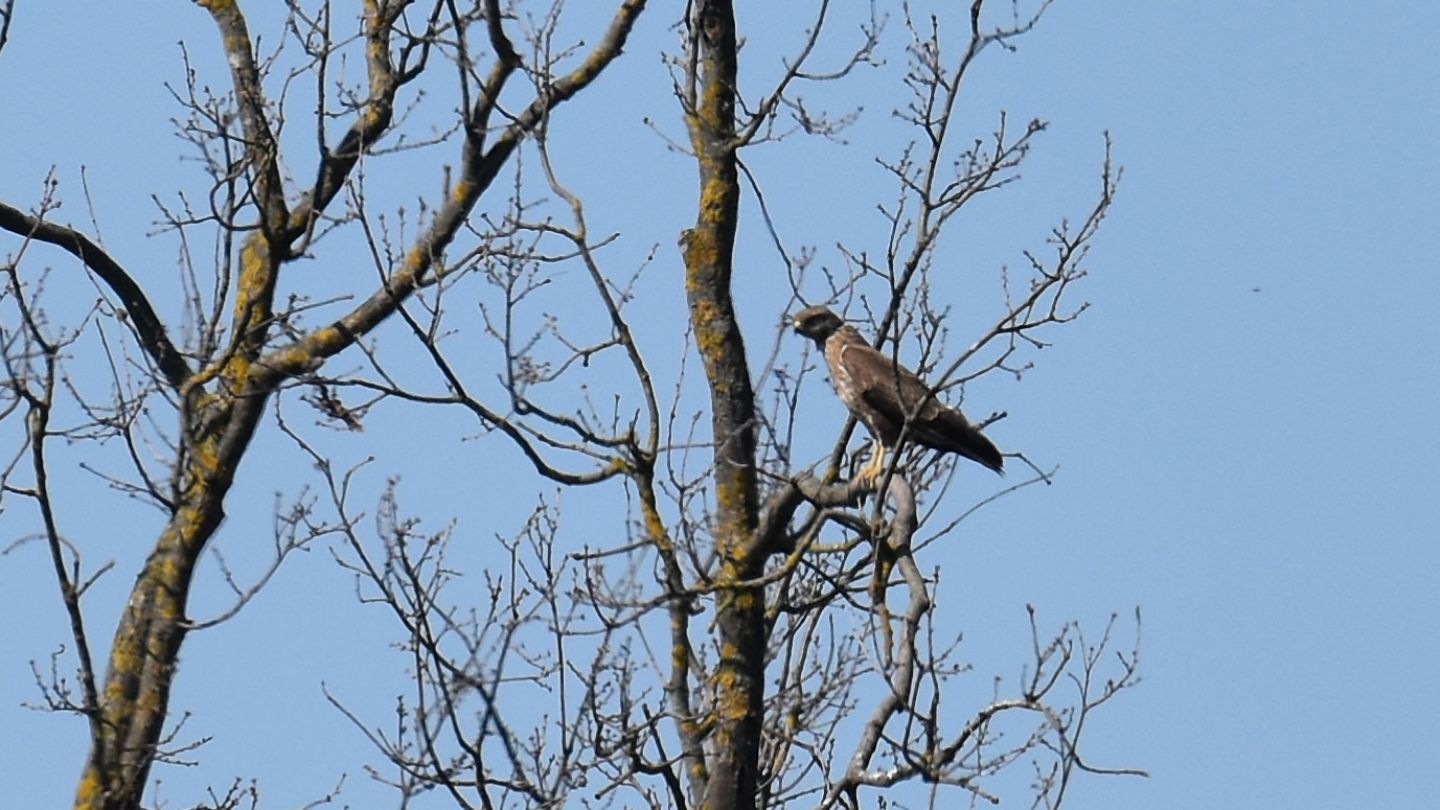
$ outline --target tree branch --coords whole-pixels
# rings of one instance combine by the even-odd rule
[[[29,239],[54,245],[72,254],[101,279],[119,298],[128,315],[140,344],[172,387],[178,389],[193,374],[184,358],[171,342],[164,326],[143,291],[128,272],[112,257],[81,232],[69,227],[49,222],[0,202],[0,228]]]

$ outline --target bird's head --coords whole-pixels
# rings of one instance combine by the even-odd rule
[[[796,314],[794,324],[795,332],[812,339],[818,345],[822,346],[827,338],[844,325],[844,321],[827,307],[818,305],[805,308]]]

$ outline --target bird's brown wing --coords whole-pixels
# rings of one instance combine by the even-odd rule
[[[884,445],[893,446],[905,419],[916,406],[923,404],[916,421],[927,421],[938,417],[938,403],[928,396],[929,390],[915,373],[892,362],[891,358],[858,339],[848,343],[837,357],[843,365],[841,372],[851,393],[850,409],[869,426],[880,425],[886,428],[877,436]]]
[[[913,372],[895,363],[887,356],[873,347],[848,347],[843,357],[852,384],[858,391],[864,407],[870,409],[884,421],[897,426],[894,436],[880,438],[884,444],[893,445],[898,438],[899,428],[910,417],[908,438],[924,446],[957,453],[998,472],[1003,471],[1003,458],[997,448],[956,409],[947,406],[931,394],[931,389]]]

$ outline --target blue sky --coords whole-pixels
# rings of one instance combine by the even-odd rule
[[[1076,323],[1058,331],[1021,382],[991,378],[966,392],[976,411],[1007,410],[992,432],[998,444],[1062,468],[1054,486],[1027,489],[990,507],[921,561],[946,573],[941,598],[983,686],[992,672],[1012,676],[1024,653],[1027,602],[1052,624],[1074,617],[1097,629],[1110,612],[1144,611],[1143,683],[1100,715],[1086,742],[1091,760],[1151,771],[1150,779],[1085,778],[1070,798],[1075,808],[1426,807],[1440,748],[1436,738],[1440,552],[1440,334],[1432,323],[1440,289],[1440,155],[1439,6],[1425,2],[1168,2],[1060,0],[1015,53],[989,51],[973,73],[961,113],[966,132],[983,138],[999,113],[1051,122],[1016,185],[984,200],[940,248],[944,293],[977,324],[994,308],[999,265],[1017,266],[1059,216],[1078,216],[1096,190],[1104,130],[1126,174],[1080,293],[1093,307]],[[173,240],[146,236],[156,215],[148,199],[196,182],[167,121],[178,113],[162,84],[181,80],[180,39],[208,83],[227,81],[207,16],[180,1],[147,10],[23,1],[0,67],[0,200],[32,205],[51,166],[63,184],[66,221],[89,222],[79,181],[84,166],[101,234],[170,313],[176,300]],[[259,779],[265,807],[301,806],[348,773],[343,798],[359,808],[378,801],[360,766],[375,759],[367,744],[323,698],[321,684],[379,721],[403,682],[403,657],[383,650],[394,628],[354,606],[350,583],[323,548],[290,559],[267,591],[234,620],[188,641],[173,706],[193,712],[186,733],[213,738],[194,767],[157,769],[161,797],[187,807],[235,776]],[[671,138],[683,133],[659,58],[674,10],[655,8],[614,73],[556,120],[587,121],[588,139],[556,148],[565,178],[592,201],[592,229],[625,235],[610,258],[620,268],[660,246],[637,303],[668,370],[680,359],[663,351],[681,312],[674,239],[693,211],[694,167],[666,150],[640,119],[650,115]],[[455,413],[380,412],[362,437],[316,433],[340,458],[383,457],[362,485],[370,498],[396,470],[404,503],[437,529],[453,516],[477,560],[491,537],[513,532],[532,504],[514,455]],[[85,751],[83,723],[20,708],[37,697],[28,667],[68,638],[46,559],[33,543],[0,560],[0,794],[19,808],[67,803]],[[893,147],[873,140],[894,134],[882,82],[893,78],[902,28],[894,16],[887,30],[892,70],[861,72],[853,96],[872,100],[846,145],[794,140],[748,153],[788,249],[811,244],[833,266],[837,240],[862,244],[879,230],[874,205],[891,193],[868,155]],[[117,560],[89,597],[91,635],[103,646],[158,519],[86,478],[62,449],[64,521],[90,563]],[[315,483],[303,458],[272,429],[258,436],[217,544],[242,567],[268,536],[272,495]],[[762,336],[776,323],[784,275],[749,199],[739,261],[741,320]],[[750,79],[760,87],[799,23],[760,4],[741,4]],[[52,254],[51,300],[93,296],[78,267]],[[817,455],[832,441],[838,410],[812,396],[813,431],[800,444]],[[950,495],[957,509],[999,487],[981,471],[963,473]],[[7,500],[0,544],[32,530],[24,503]],[[225,606],[212,574],[196,595],[196,616]],[[604,510],[567,493],[568,508]],[[416,451],[415,422],[434,438]],[[820,90],[815,97],[837,103],[852,94]],[[416,184],[438,189],[432,166]]]

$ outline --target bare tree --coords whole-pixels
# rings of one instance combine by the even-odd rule
[[[742,329],[735,279],[741,200],[749,187],[777,244],[761,181],[741,161],[745,148],[789,138],[839,137],[855,117],[807,104],[800,88],[837,85],[877,62],[888,16],[872,5],[848,51],[825,40],[835,27],[825,0],[761,92],[741,92],[742,36],[730,1],[695,0],[686,6],[667,65],[685,137],[670,144],[694,162],[699,182],[693,223],[679,238],[688,316],[685,351],[641,343],[634,304],[649,265],[677,261],[660,247],[626,268],[608,250],[626,235],[591,233],[588,205],[565,178],[565,101],[608,91],[598,80],[623,52],[646,3],[617,1],[602,29],[577,33],[562,3],[533,9],[492,0],[366,0],[356,22],[335,19],[330,3],[289,0],[279,46],[263,52],[237,3],[197,1],[211,16],[231,72],[229,93],[215,96],[187,65],[178,127],[208,178],[203,202],[159,202],[162,228],[180,243],[184,310],[162,313],[113,251],[56,217],[57,183],[28,209],[0,202],[0,228],[14,236],[5,261],[2,419],[25,421],[0,480],[4,497],[33,501],[70,625],[74,650],[35,672],[47,706],[85,717],[92,738],[75,807],[139,808],[153,764],[189,750],[170,719],[169,695],[185,635],[236,615],[293,551],[327,537],[362,602],[385,607],[398,626],[414,679],[392,734],[376,732],[375,708],[330,701],[377,745],[400,807],[438,789],[460,807],[648,804],[657,807],[853,806],[905,782],[951,787],[988,800],[997,774],[1029,761],[1035,806],[1058,807],[1078,771],[1099,771],[1079,751],[1087,717],[1137,680],[1137,651],[1115,645],[1110,624],[1091,642],[1073,622],[1047,632],[1031,614],[1033,653],[1022,682],[978,705],[956,705],[950,686],[965,670],[933,622],[939,575],[921,568],[922,551],[965,519],[934,517],[953,476],[953,460],[902,449],[879,482],[848,478],[852,425],[836,426],[834,452],[812,464],[795,458],[803,402],[822,389],[813,359],[783,340],[794,305],[824,299],[866,321],[897,362],[913,349],[942,399],[984,375],[1021,372],[1050,330],[1082,313],[1071,292],[1116,190],[1107,141],[1095,201],[1074,224],[1061,223],[1007,291],[1002,313],[957,352],[946,345],[952,324],[931,295],[931,276],[944,228],[976,197],[1011,183],[1044,124],[1000,122],[989,136],[958,147],[956,104],[975,59],[1031,31],[1049,4],[1013,9],[998,26],[976,0],[958,32],[902,6],[907,69],[896,115],[914,140],[880,148],[880,163],[895,181],[879,235],[844,235],[837,249],[842,271],[786,254],[788,300],[772,311],[774,331]],[[455,528],[406,514],[397,487],[386,488],[369,532],[353,486],[364,468],[339,465],[292,414],[303,403],[331,425],[358,432],[379,403],[458,410],[517,450],[549,490],[516,535],[496,537],[500,560],[483,572],[485,599],[455,588]],[[83,597],[106,566],[87,571],[55,512],[48,442],[120,442],[134,473],[106,481],[160,508],[167,520],[124,608],[104,671],[91,655]],[[277,506],[271,564],[248,584],[221,565],[234,607],[207,622],[186,614],[197,565],[224,517],[224,500],[267,413],[318,470],[321,494]],[[65,322],[49,315],[41,276],[28,272],[45,244],[66,252],[96,280],[96,303]],[[371,165],[449,150],[418,211],[384,207],[366,175]],[[623,517],[584,544],[567,541],[558,493],[589,488],[623,501]],[[352,265],[368,262],[372,283],[351,271],[319,293],[281,293],[301,261]],[[66,371],[81,348],[103,352],[113,376],[102,401]],[[704,387],[681,370],[662,380],[654,362],[696,352]],[[237,781],[211,807],[255,806],[259,794]],[[583,314],[559,317],[539,299],[557,286]],[[405,335],[405,347],[379,346],[382,323]],[[505,709],[532,698],[550,707],[542,716]],[[745,341],[770,349],[757,373]],[[474,359],[474,334],[488,339],[487,364]],[[1048,478],[1036,466],[1008,493]]]

